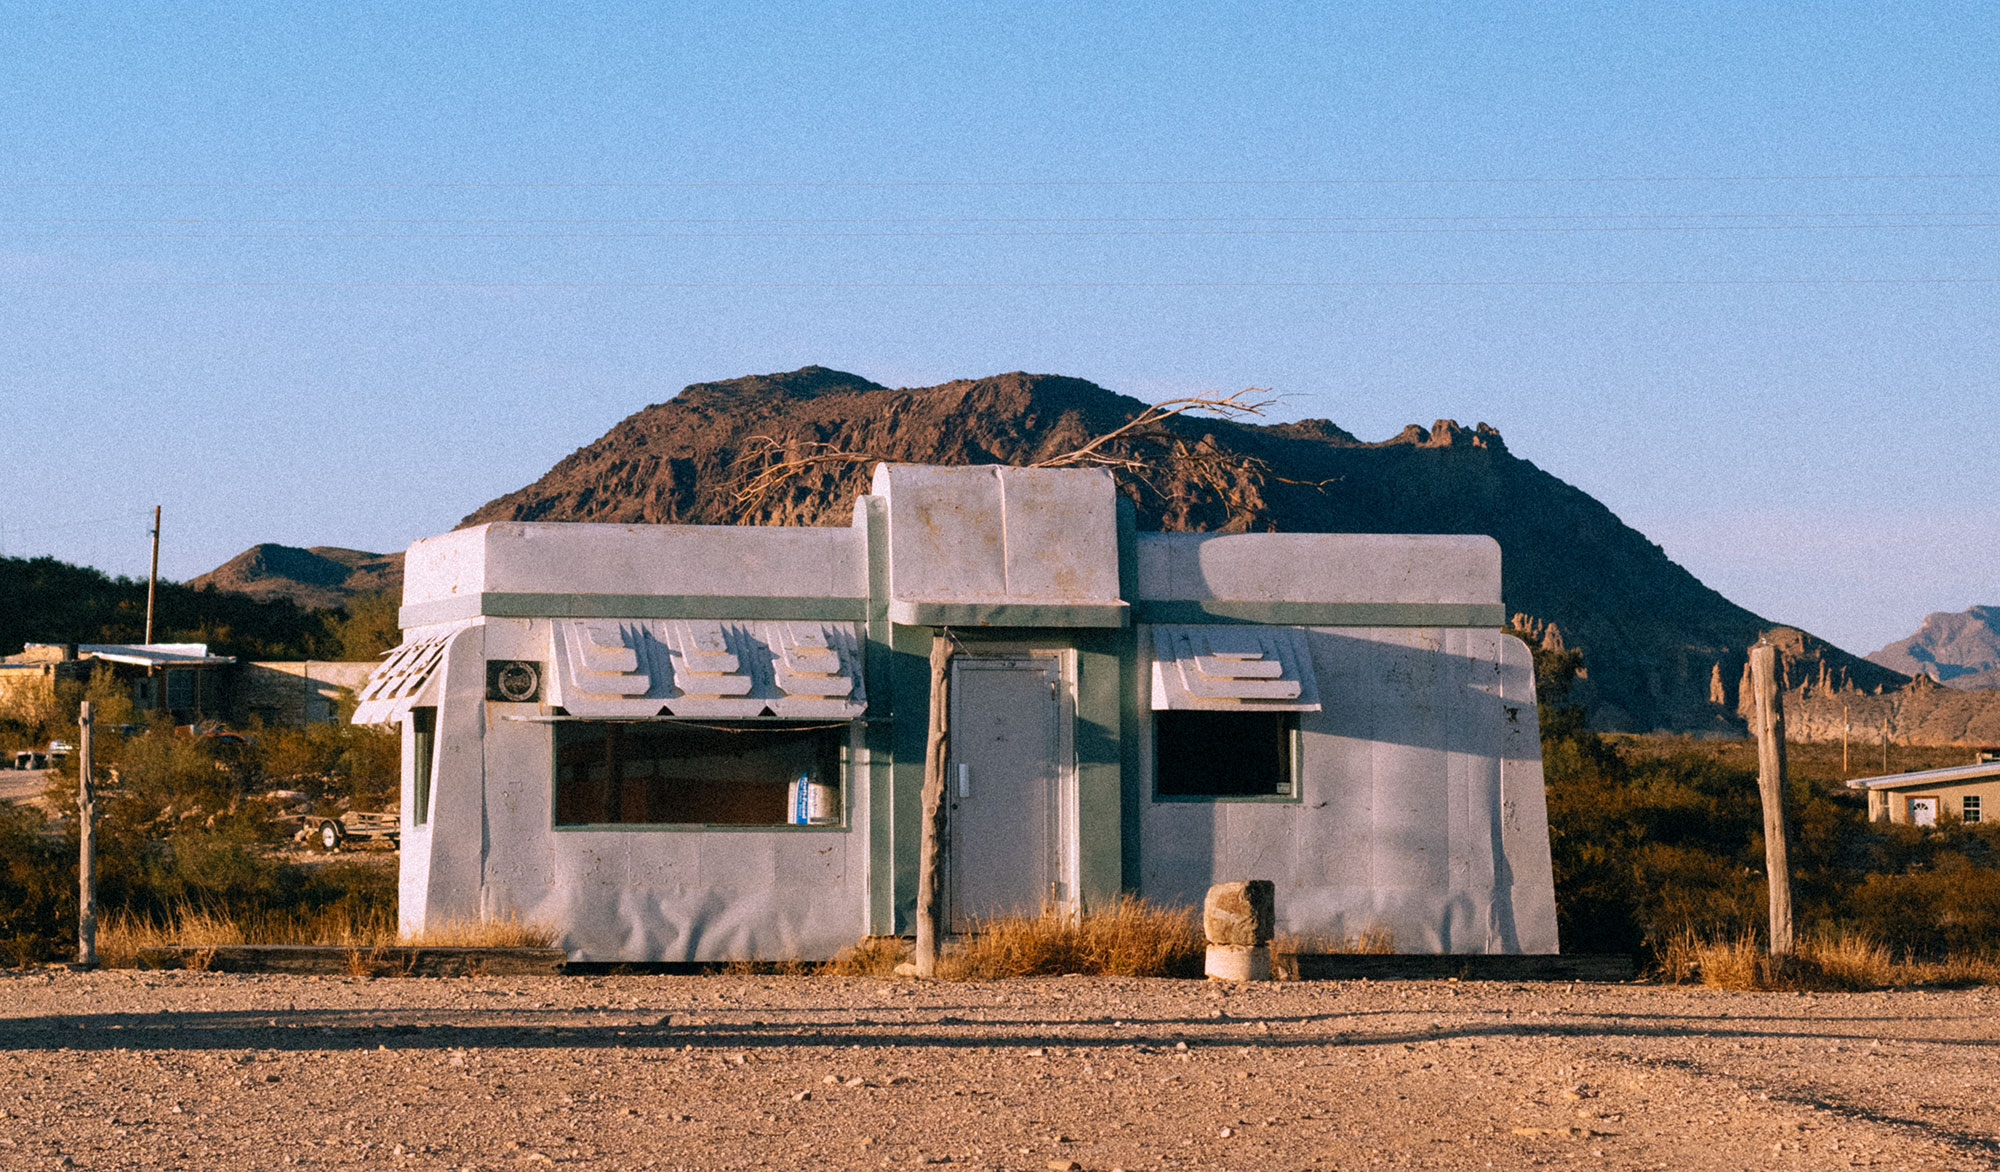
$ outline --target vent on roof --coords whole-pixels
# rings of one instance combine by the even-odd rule
[[[1153,630],[1152,705],[1153,709],[1315,711],[1320,709],[1305,632],[1291,627],[1240,625],[1155,625]]]

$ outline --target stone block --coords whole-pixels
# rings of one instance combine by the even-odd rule
[[[1247,880],[1214,885],[1209,888],[1204,902],[1203,926],[1206,939],[1209,944],[1249,947],[1269,944],[1275,932],[1275,886],[1271,880]]]

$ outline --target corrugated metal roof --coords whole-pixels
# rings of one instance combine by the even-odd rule
[[[1989,761],[1964,766],[1948,767],[1915,772],[1849,780],[1845,784],[1850,788],[1888,789],[1963,781],[1970,781],[2000,776],[2000,761]]]
[[[156,643],[152,644],[78,644],[78,657],[89,656],[110,661],[152,667],[183,666],[217,666],[235,663],[235,657],[210,655],[205,643]]]

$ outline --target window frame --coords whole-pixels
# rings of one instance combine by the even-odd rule
[[[1249,710],[1239,711],[1196,709],[1152,709],[1146,724],[1148,759],[1147,784],[1151,802],[1158,804],[1196,803],[1201,804],[1238,803],[1302,805],[1304,798],[1303,744],[1303,712],[1292,710]],[[1280,718],[1286,736],[1286,764],[1289,792],[1266,794],[1184,794],[1162,793],[1160,789],[1160,761],[1158,725],[1161,716],[1198,713],[1226,716],[1232,715]]]
[[[852,828],[851,782],[864,753],[862,720],[839,721],[762,718],[728,721],[694,717],[687,718],[591,719],[572,718],[548,725],[548,811],[552,833],[646,832],[685,833],[845,833]],[[558,742],[562,726],[576,724],[614,725],[767,726],[774,730],[844,727],[837,742],[836,767],[841,817],[836,822],[818,824],[768,823],[639,822],[564,822],[559,820],[560,759]]]
[[[1968,824],[1978,824],[1983,822],[1983,801],[1981,795],[1975,794],[1966,794],[1961,797],[1961,821]]]

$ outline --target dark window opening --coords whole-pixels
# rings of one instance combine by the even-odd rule
[[[784,825],[794,820],[793,784],[801,778],[838,791],[847,726],[762,724],[702,725],[675,723],[564,722],[555,725],[555,824],[562,825],[641,824]]]
[[[1155,793],[1159,797],[1290,797],[1294,795],[1294,746],[1297,723],[1296,714],[1287,712],[1230,712],[1173,710],[1155,712],[1154,728]]]
[[[433,775],[437,711],[436,707],[413,707],[411,711],[413,749],[413,782],[412,825],[428,825]]]
[[[1962,821],[1969,823],[1977,823],[1982,821],[1982,804],[1981,797],[1977,795],[1967,795],[1962,798]]]

